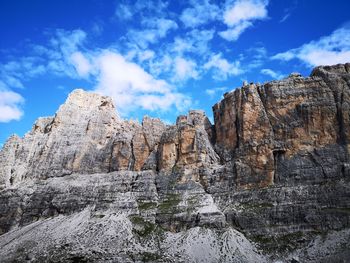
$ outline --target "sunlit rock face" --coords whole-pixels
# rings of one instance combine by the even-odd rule
[[[260,85],[250,84],[225,95],[223,100],[213,107],[215,120],[216,138],[216,146],[224,162],[233,162],[237,176],[236,181],[238,187],[247,188],[269,186],[292,177],[304,180],[306,175],[318,178],[320,162],[326,165],[330,162],[332,167],[323,171],[323,177],[332,177],[340,175],[343,168],[348,166],[345,159],[348,151],[349,131],[349,99],[350,85],[349,64],[315,68],[309,78],[304,78],[297,74],[292,74],[284,80],[271,82]],[[306,173],[300,171],[304,165],[310,170]],[[290,176],[290,172],[299,173],[298,177]],[[334,156],[334,152],[341,152],[340,156]],[[331,148],[328,152],[325,148]],[[300,158],[301,162],[296,163]]]
[[[0,262],[250,262],[268,262],[278,260],[301,262],[340,262],[350,257],[350,169],[349,155],[350,131],[350,64],[314,68],[310,77],[305,78],[295,72],[285,79],[262,84],[248,84],[225,94],[223,99],[213,106],[214,125],[201,110],[192,110],[186,115],[180,115],[174,125],[167,125],[158,119],[144,117],[141,123],[124,120],[118,116],[111,98],[80,90],[74,90],[53,117],[39,118],[28,133],[22,139],[15,135],[10,137],[0,152]]]

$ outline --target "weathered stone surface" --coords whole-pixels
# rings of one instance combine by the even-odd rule
[[[18,138],[9,140],[0,156],[5,164],[12,164],[0,168],[0,187],[9,186],[27,178],[62,176],[73,173],[89,173],[108,172],[120,170],[141,170],[151,152],[156,151],[163,130],[165,126],[159,119],[145,118],[142,126],[138,123],[121,120],[116,113],[114,105],[111,98],[75,89],[69,96],[66,102],[60,108],[54,117],[39,118],[30,132],[25,135],[23,139]],[[9,152],[5,151],[7,147]]]
[[[328,262],[334,259],[341,261],[349,258],[350,196],[350,64],[316,67],[308,79],[295,72],[285,79],[262,84],[246,84],[241,88],[225,94],[223,100],[213,106],[215,124],[211,124],[203,111],[195,110],[178,117],[175,125],[166,125],[160,120],[145,116],[141,123],[120,119],[110,98],[80,90],[73,91],[53,117],[39,118],[31,130],[22,138],[11,136],[0,152],[0,262],[74,262],[78,261],[95,262],[260,262],[280,260],[306,262]],[[265,255],[257,252],[259,247]]]
[[[213,164],[218,162],[218,157],[211,143],[211,137],[213,136],[211,123],[202,111],[190,111],[188,116],[180,116],[177,121],[176,125],[168,127],[168,128],[163,134],[160,141],[159,152],[159,170],[171,170],[175,165],[178,167],[200,167],[200,166]]]
[[[15,183],[16,177],[13,176],[15,163],[16,163],[16,152],[20,142],[21,142],[21,138],[20,138],[16,135],[12,135],[7,141],[2,149],[0,153],[0,161],[2,165],[2,167],[0,170],[0,189],[7,187]],[[19,167],[16,169],[20,169]]]
[[[279,81],[275,81],[259,86],[253,84],[246,86],[225,95],[224,99],[213,107],[215,122],[217,148],[223,160],[235,162],[237,177],[237,185],[243,188],[267,186],[272,185],[277,174],[276,168],[280,159],[290,159],[299,154],[305,155],[325,146],[337,144],[340,148],[347,147],[349,120],[348,94],[350,90],[349,75],[346,70],[348,64],[340,66],[315,68],[310,78],[304,78],[297,74],[292,74],[286,79]]]

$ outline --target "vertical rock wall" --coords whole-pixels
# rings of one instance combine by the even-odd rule
[[[260,187],[273,185],[276,177],[282,177],[276,172],[279,160],[291,159],[303,154],[313,156],[315,151],[331,145],[348,148],[349,136],[349,99],[350,85],[349,64],[332,67],[320,67],[315,69],[309,78],[304,78],[297,74],[292,74],[284,80],[270,82],[263,85],[250,84],[224,95],[224,99],[213,107],[215,121],[216,141],[216,146],[221,157],[224,162],[234,162],[237,186],[241,188]]]

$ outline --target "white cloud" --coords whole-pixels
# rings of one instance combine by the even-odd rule
[[[267,3],[266,1],[252,0],[238,0],[228,9],[225,11],[224,16],[224,22],[229,26],[234,26],[238,25],[243,22],[246,21],[265,18],[267,16],[267,12],[266,7]]]
[[[290,7],[284,9],[284,13],[279,22],[282,23],[286,21],[292,14],[292,13],[297,7],[298,2],[296,1],[294,1],[291,5]]]
[[[168,33],[168,32],[172,30],[177,30],[178,26],[176,22],[172,20],[161,18],[154,18],[150,19],[145,19],[142,24],[145,28],[141,30],[130,30],[127,35],[128,38],[131,42],[136,44],[142,48],[147,48],[149,44],[157,43],[161,39],[165,37]]]
[[[183,84],[190,79],[198,79],[203,69],[203,64],[205,63],[212,52],[210,46],[210,41],[214,35],[214,30],[199,30],[195,29],[190,31],[181,37],[176,37],[172,43],[162,43],[162,48],[158,50],[156,54],[152,58],[145,66],[148,66],[150,73],[156,76],[168,77],[169,81],[175,81],[177,86]]]
[[[205,92],[208,96],[209,95],[212,99],[217,93],[221,93],[221,94],[226,90],[228,89],[225,87],[219,87],[218,88],[206,89]]]
[[[209,41],[213,40],[215,30],[200,30],[194,29],[187,33],[185,36],[181,37],[176,37],[173,44],[171,45],[170,52],[174,52],[178,54],[179,55],[181,55],[185,53],[189,53],[201,55],[208,53],[209,53]]]
[[[207,94],[211,96],[213,96],[215,93],[216,92],[215,89],[207,89],[205,90],[206,94]]]
[[[197,79],[199,75],[198,71],[196,69],[197,65],[196,64],[193,60],[185,59],[181,57],[176,57],[175,60],[174,66],[174,70],[175,74],[174,79],[177,80],[183,81],[188,79],[190,78]]]
[[[132,18],[133,14],[129,6],[128,6],[124,4],[121,4],[117,6],[115,13],[116,16],[122,20],[130,20]]]
[[[146,1],[142,0],[132,1],[119,1],[121,0],[115,2],[117,2],[115,13],[115,16],[119,19],[127,22],[132,19],[134,21],[145,15],[145,13],[149,13],[153,15],[155,16],[153,17],[160,17],[164,12],[168,5],[168,2],[160,0],[152,0]]]
[[[72,62],[76,69],[79,76],[83,77],[87,77],[91,70],[91,66],[89,61],[88,60],[81,52],[74,52],[70,57]]]
[[[23,87],[22,81],[35,75],[45,73],[74,78],[88,78],[95,85],[94,90],[105,95],[109,95],[115,100],[118,111],[125,116],[130,112],[138,110],[161,111],[167,111],[171,109],[182,111],[192,103],[190,97],[181,93],[173,86],[164,80],[153,76],[137,64],[127,59],[134,59],[141,63],[146,62],[151,63],[156,53],[151,49],[138,49],[124,56],[114,48],[90,50],[83,45],[86,38],[86,33],[80,30],[68,31],[58,30],[47,46],[33,46],[33,58],[29,57],[22,58],[18,61],[9,63],[0,68],[1,79],[6,82],[0,90],[0,121],[8,121],[12,119],[19,119],[23,113],[20,107],[24,100],[20,95],[12,91],[6,87]],[[196,64],[190,60],[178,60],[178,63],[172,63],[173,59],[169,58],[169,66],[179,65],[177,69],[178,80],[196,76]],[[170,29],[177,27],[174,21],[163,19],[154,19],[147,22],[147,26],[154,27],[158,38],[165,36]]]
[[[103,22],[99,20],[96,21],[92,24],[91,29],[92,34],[96,36],[100,36],[103,33],[104,29]]]
[[[253,25],[252,21],[257,20],[262,20],[267,18],[268,13],[266,8],[268,4],[268,0],[237,0],[232,4],[228,4],[224,13],[223,17],[223,21],[229,28],[225,31],[219,32],[219,35],[223,38],[229,41],[236,41],[239,37],[245,30]]]
[[[162,38],[166,36],[169,30],[176,29],[178,28],[178,26],[176,22],[172,20],[168,19],[160,18],[156,18],[158,19],[147,20],[146,24],[156,29],[159,37]]]
[[[57,89],[61,90],[65,90],[65,87],[63,85],[59,85],[58,84]]]
[[[234,61],[233,63],[229,63],[225,58],[222,58],[222,55],[223,54],[219,53],[212,56],[206,64],[205,62],[204,69],[205,69],[209,70],[213,68],[214,72],[213,78],[219,80],[226,80],[228,76],[233,76],[241,74],[243,71],[240,67],[240,62],[238,61]]]
[[[55,36],[50,40],[50,44],[49,48],[43,48],[49,62],[47,65],[47,69],[53,73],[59,75],[69,76],[74,78],[77,77],[74,65],[71,64],[72,54],[80,49],[86,38],[86,34],[84,31],[80,30],[67,31],[63,30],[57,30]]]
[[[68,31],[60,29],[56,30],[56,34],[55,35],[50,41],[51,46],[56,50],[60,51],[61,54],[66,55],[71,53],[81,46],[84,41],[85,41],[86,37],[86,33],[80,29],[71,31]],[[52,56],[57,56],[57,54],[52,54]]]
[[[274,59],[288,61],[294,59],[298,59],[304,62],[310,66],[327,65],[350,62],[350,25],[345,26],[334,31],[331,35],[322,37],[318,40],[307,43],[298,48],[292,49],[282,53],[277,54],[271,58]]]
[[[244,67],[247,70],[251,70],[262,67],[265,62],[268,58],[267,55],[267,51],[264,46],[258,45],[259,46],[252,47],[245,50],[245,54],[243,56],[243,53],[240,61],[242,61],[244,60],[246,64]]]
[[[169,93],[165,93],[161,96],[157,95],[153,95],[151,94],[138,97],[139,101],[140,102],[138,102],[141,107],[141,108],[152,111],[158,111],[156,110],[166,111],[170,109],[173,105],[178,111],[182,112],[188,110],[188,109],[192,103],[190,98],[180,93],[170,92]]]
[[[0,78],[3,83],[8,87],[13,88],[19,88],[23,89],[24,87],[23,82],[28,79],[35,77],[46,72],[45,66],[38,64],[40,59],[39,57],[19,57],[14,61],[10,61],[4,64],[0,64]]]
[[[173,68],[173,64],[174,66],[173,58],[169,55],[171,54],[166,53],[155,60],[150,62],[149,69],[152,75],[158,76],[165,73],[166,72],[170,72]]]
[[[85,75],[84,71],[87,71],[86,67],[87,65],[82,56],[77,51],[82,48],[86,38],[86,33],[81,30],[66,31],[65,30],[60,29],[56,30],[46,46],[40,45],[32,45],[32,52],[31,56],[19,58],[16,60],[18,70],[7,70],[6,75],[12,75],[17,72],[21,72],[20,79],[24,80],[48,73],[54,74],[60,76],[67,76],[73,78],[81,77],[80,74]],[[8,86],[13,86],[7,83]]]
[[[292,59],[297,57],[296,54],[296,49],[295,49],[281,53],[279,53],[273,56],[272,59],[288,61]]]
[[[97,64],[94,66],[97,66],[100,73],[99,81],[109,84],[106,86],[119,86],[118,89],[122,91],[132,92],[136,90],[136,91],[147,92],[158,92],[162,93],[169,89],[168,88],[165,82],[156,80],[139,66],[134,63],[126,61],[124,57],[117,53],[112,51],[106,50],[100,54],[97,58]]]
[[[75,78],[87,78],[91,69],[91,63],[88,58],[79,50],[83,50],[87,35],[85,31],[79,29],[70,31],[59,29],[54,32],[47,46],[39,45],[33,45],[33,57],[25,57],[20,60],[21,66],[24,67],[27,65],[27,69],[23,78],[28,77],[33,77],[42,74],[48,73],[60,76]]]
[[[18,120],[22,117],[23,113],[21,106],[22,105],[24,101],[23,97],[19,94],[10,90],[5,88],[5,84],[2,82],[0,82],[0,122],[8,122],[14,120]]]
[[[219,32],[219,35],[223,38],[230,41],[236,41],[239,37],[246,29],[252,25],[252,23],[247,21],[243,21],[243,22],[234,27],[230,28],[225,31],[223,31]]]
[[[141,63],[142,62],[152,59],[155,55],[155,52],[151,50],[144,50],[146,51],[142,51],[137,54],[138,55],[138,59]]]
[[[134,61],[140,64],[144,64],[144,63],[148,64],[149,63],[154,59],[156,54],[153,50],[149,49],[143,49],[136,45],[132,44],[130,44],[126,50],[125,54],[124,55],[125,59],[129,61]]]
[[[82,45],[86,37],[86,33],[81,30],[66,31],[60,29],[55,31],[53,35],[46,46],[40,45],[31,45],[32,48],[30,56],[20,57],[15,60],[17,61],[10,61],[4,68],[9,75],[17,75],[21,72],[20,78],[23,79],[34,77],[48,72],[60,75],[71,76],[75,75],[75,71],[70,62],[71,58],[70,59],[71,54],[78,50]]]
[[[270,69],[262,69],[260,72],[263,74],[267,75],[273,78],[274,79],[280,79],[284,77],[283,75]]]
[[[131,111],[139,109],[154,111],[166,111],[173,107],[180,111],[188,107],[191,101],[190,98],[176,91],[176,89],[163,80],[156,79],[137,64],[126,60],[123,56],[116,52],[109,50],[104,50],[93,59],[96,63],[94,65],[94,72],[97,83],[94,91],[113,97],[119,112],[123,115],[127,115]]]
[[[192,1],[192,4],[191,2],[192,7],[184,9],[180,17],[180,19],[183,23],[185,27],[187,27],[194,28],[207,23],[218,18],[220,11],[219,7],[214,4],[210,4],[210,1],[206,0],[202,0],[204,1]]]
[[[16,88],[24,88],[24,86],[21,80],[20,79],[21,76],[16,76],[10,75],[12,72],[9,75],[7,71],[6,73],[1,74],[3,82],[5,82],[9,87]]]
[[[36,45],[32,46],[31,54],[29,56],[17,57],[15,61],[10,61],[5,64],[0,64],[0,122],[8,122],[12,120],[18,120],[22,117],[23,113],[21,106],[24,102],[23,96],[11,90],[14,88],[25,88],[25,82],[35,77],[48,73],[73,77],[83,76],[89,72],[87,61],[83,57],[81,53],[73,53],[80,47],[86,36],[85,32],[78,30],[71,31],[57,30],[53,38],[51,38],[47,47]]]
[[[279,22],[282,23],[286,21],[290,16],[291,14],[290,13],[286,13],[280,20]]]

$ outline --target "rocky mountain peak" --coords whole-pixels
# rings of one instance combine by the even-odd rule
[[[64,120],[69,122],[84,121],[99,121],[95,118],[102,118],[106,119],[101,122],[119,121],[120,119],[117,114],[112,98],[94,93],[82,90],[83,89],[76,89],[69,94],[67,99],[63,105],[61,105],[55,116],[56,121]]]
[[[319,66],[314,69],[311,74],[311,76],[320,76],[320,77],[325,74],[333,74],[337,75],[342,74],[349,74],[350,72],[350,63],[347,63],[343,64],[339,64],[331,66]]]
[[[294,72],[287,78],[262,84],[246,83],[241,87],[225,94],[223,99],[213,106],[214,124],[210,122],[204,111],[192,110],[186,115],[180,115],[174,125],[166,125],[159,119],[145,116],[141,123],[124,120],[118,116],[111,98],[80,90],[74,90],[53,117],[39,118],[28,133],[22,138],[11,136],[0,151],[0,259],[6,262],[24,262],[30,256],[35,262],[75,262],[79,260],[90,262],[169,262],[170,257],[175,262],[274,262],[280,260],[288,262],[319,262],[341,261],[350,258],[350,192],[350,64],[317,67],[307,79]]]
[[[103,96],[96,93],[86,91],[82,89],[75,89],[69,94],[67,99],[65,103],[62,105],[65,106],[69,107],[76,106],[82,108],[91,108],[104,107],[115,108],[114,104],[111,98],[107,96]]]

